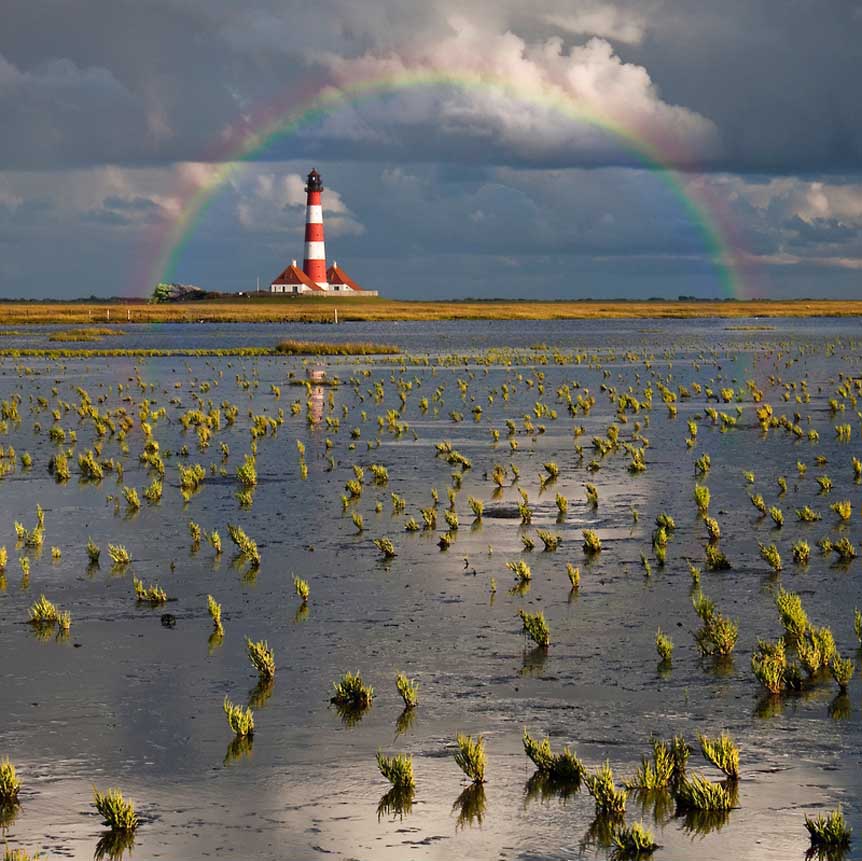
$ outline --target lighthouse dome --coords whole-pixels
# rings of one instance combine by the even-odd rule
[[[316,192],[323,191],[323,187],[321,177],[317,170],[313,167],[307,178],[306,192],[318,191]]]

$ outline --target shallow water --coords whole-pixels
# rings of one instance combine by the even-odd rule
[[[543,858],[606,857],[609,850],[590,839],[595,804],[584,788],[567,798],[530,793],[533,767],[522,751],[521,730],[571,746],[591,769],[608,758],[619,780],[633,774],[654,735],[731,732],[742,751],[738,807],[712,831],[668,812],[658,819],[630,795],[627,820],[645,817],[668,859],[800,859],[809,845],[802,815],[842,807],[857,836],[862,831],[860,683],[857,672],[844,699],[828,676],[802,694],[771,702],[752,675],[749,658],[757,639],[782,633],[771,592],[778,583],[801,594],[811,620],[831,626],[841,653],[859,661],[852,609],[860,605],[860,558],[839,567],[814,546],[819,537],[847,535],[859,545],[859,485],[854,483],[851,456],[862,457],[856,406],[833,417],[828,406],[842,375],[860,376],[859,320],[774,320],[474,322],[268,326],[183,325],[121,326],[126,334],[82,347],[211,348],[272,345],[282,337],[391,341],[432,364],[343,359],[324,362],[346,384],[316,393],[313,410],[342,418],[339,431],[306,420],[305,390],[288,384],[305,373],[301,358],[0,360],[0,399],[22,393],[21,417],[0,439],[34,460],[0,480],[0,542],[10,550],[0,610],[1,687],[0,755],[10,755],[23,782],[20,809],[4,830],[8,843],[55,857],[90,858],[105,831],[91,805],[92,787],[120,786],[143,818],[130,855],[135,858]],[[49,474],[51,414],[34,399],[78,404],[82,385],[102,412],[124,405],[135,420],[125,457],[116,438],[106,436],[102,455],[124,460],[124,484],[143,490],[151,479],[138,459],[144,443],[136,405],[145,397],[168,414],[152,423],[168,468],[162,502],[128,515],[113,474],[97,484],[72,480],[58,485]],[[648,440],[646,472],[632,477],[624,451],[613,452],[590,474],[591,437],[603,435],[616,412],[603,386],[640,395],[658,377],[667,385],[759,386],[777,414],[798,412],[820,441],[797,440],[778,428],[762,436],[747,389],[737,427],[724,434],[704,414],[706,396],[693,394],[671,419],[655,385],[652,411],[629,416],[619,436],[629,442],[637,420]],[[710,453],[708,484],[732,571],[703,573],[702,588],[740,627],[739,643],[727,663],[697,656],[688,561],[702,566],[705,530],[692,502],[695,458]],[[532,525],[487,516],[473,527],[467,496],[512,504],[520,500],[515,485],[496,495],[489,474],[496,463],[516,465],[534,511]],[[388,787],[374,763],[377,749],[413,753],[417,788],[412,808],[399,816],[377,808]],[[286,418],[276,435],[259,440],[254,506],[240,510],[233,476],[249,446],[250,412],[275,416],[280,406]],[[458,731],[485,734],[488,762],[484,800],[469,794],[451,754]],[[237,423],[215,432],[206,452],[178,420],[200,398],[240,405]],[[332,681],[355,669],[375,688],[374,705],[356,724],[347,726],[329,703]],[[434,454],[443,439],[473,461],[455,501],[461,526],[448,552],[437,547],[453,467]],[[28,606],[43,592],[74,618],[68,640],[38,639],[26,621]],[[340,500],[354,463],[387,465],[389,485],[376,487],[367,471],[362,498],[350,508],[363,514],[366,532],[357,533]],[[250,751],[237,751],[221,710],[224,695],[244,704],[255,699],[256,730]],[[664,510],[677,520],[666,565],[645,578],[639,555],[649,554],[654,518]],[[228,442],[227,477],[211,476],[187,503],[179,492],[176,462],[222,465],[220,442]],[[278,670],[271,692],[259,691],[243,645],[247,635],[273,646]],[[239,523],[260,545],[263,561],[256,577],[234,559],[226,524]],[[543,609],[553,636],[547,655],[524,644],[518,608]],[[393,680],[401,669],[420,682],[420,704],[411,725],[399,733],[401,705]],[[47,512],[43,552],[15,550],[14,520],[33,527],[37,502]],[[590,415],[570,417],[556,390],[576,382],[597,398]],[[403,522],[430,504],[432,486],[441,494],[437,532],[405,533]],[[414,381],[401,414],[407,433],[378,432],[377,416],[399,407],[396,379]],[[134,601],[132,576],[163,585],[172,601],[152,610]],[[191,549],[188,521],[221,531],[225,553]],[[563,536],[558,551],[522,553],[521,536],[542,528]],[[529,559],[534,579],[525,596],[511,594],[507,560]],[[76,453],[93,446],[93,426],[69,410],[59,423],[78,434]],[[51,326],[0,339],[2,347],[47,347]],[[210,648],[207,593],[223,603],[224,640]],[[659,624],[675,641],[672,669],[659,669],[653,638]],[[751,490],[785,511],[781,531],[751,506]],[[545,432],[525,433],[522,422],[539,398],[558,416],[533,419]],[[758,542],[777,544],[785,569],[776,577],[759,555]],[[580,549],[583,528],[599,532],[603,552],[589,561]],[[785,384],[807,379],[811,403],[784,402]],[[308,579],[312,595],[304,618],[293,590],[292,574]],[[807,568],[792,564],[790,545],[804,536],[813,548]],[[112,571],[107,543],[128,546],[133,562]],[[512,368],[501,354],[485,365],[474,359],[492,347],[519,351]],[[560,477],[541,491],[537,477],[549,459],[559,463]],[[384,563],[371,540],[387,534],[399,555]],[[840,527],[829,503],[851,499],[853,519]],[[807,504],[824,514],[819,523],[798,523],[793,511]],[[103,548],[100,568],[87,566],[87,536]],[[581,567],[581,588],[570,592],[565,562]],[[554,364],[552,349],[599,359]],[[835,485],[829,496],[819,496],[815,476],[829,473]],[[697,750],[688,768],[719,779]],[[519,448],[510,453],[505,420],[516,421]],[[698,417],[697,445],[685,448],[689,417]],[[300,477],[296,439],[306,444],[307,480]],[[584,483],[599,487],[598,509],[586,506]],[[569,497],[569,514],[558,523],[555,493]],[[832,427],[848,422],[853,440],[840,443]],[[30,583],[23,582],[17,556],[31,557]],[[406,497],[406,511],[393,514],[390,492]],[[173,629],[159,623],[164,611],[177,617]],[[326,437],[338,465],[327,470]],[[783,474],[790,487],[782,497],[775,479]],[[711,404],[734,415],[736,404]]]

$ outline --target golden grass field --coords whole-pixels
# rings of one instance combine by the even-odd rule
[[[332,322],[337,308],[339,321],[355,321],[477,319],[535,319],[717,318],[845,316],[862,316],[862,301],[822,300],[768,301],[763,300],[699,302],[669,301],[456,301],[425,302],[372,298],[275,297],[265,296],[153,305],[131,299],[128,303],[0,303],[0,326],[31,324],[78,324],[184,322]]]

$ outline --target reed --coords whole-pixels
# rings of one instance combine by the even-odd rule
[[[59,614],[58,608],[42,594],[37,601],[34,602],[29,609],[29,622],[34,625],[40,626],[47,625],[52,625],[57,622]]]
[[[580,584],[580,569],[570,563],[566,563],[566,572],[572,589],[577,590]]]
[[[761,559],[762,557],[776,573],[782,570],[782,562],[780,554],[775,544],[768,545],[760,544],[759,546]]]
[[[710,494],[709,488],[703,485],[695,485],[694,490],[694,500],[699,513],[704,517],[708,513],[711,495]]]
[[[519,560],[515,561],[510,561],[506,563],[506,567],[510,569],[514,573],[516,581],[520,583],[524,583],[530,581],[532,577],[531,569],[528,563],[523,560]]]
[[[456,740],[457,748],[454,754],[455,761],[467,777],[475,784],[481,784],[485,782],[486,755],[484,748],[484,737],[480,735],[475,739],[469,735],[458,733]]]
[[[851,659],[844,659],[836,654],[829,665],[832,676],[839,688],[839,693],[846,693],[850,681],[855,671],[855,665]]]
[[[86,549],[90,564],[94,565],[98,565],[101,551],[99,547],[93,542],[92,538],[88,538]]]

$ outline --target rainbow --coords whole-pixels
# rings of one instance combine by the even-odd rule
[[[231,130],[201,161],[210,166],[201,176],[187,179],[177,191],[179,203],[174,218],[161,228],[149,246],[141,291],[149,293],[155,283],[171,279],[184,250],[222,186],[275,142],[344,108],[384,95],[414,88],[450,87],[470,91],[492,91],[515,102],[537,105],[606,132],[651,170],[679,201],[686,216],[702,235],[705,249],[716,268],[724,292],[728,298],[745,298],[744,256],[736,251],[732,222],[717,199],[693,179],[678,170],[676,166],[687,163],[684,154],[675,149],[674,141],[657,141],[581,103],[561,92],[534,93],[499,77],[483,74],[421,70],[382,75],[337,87],[329,85],[291,96],[290,104],[270,105],[244,122],[242,131]]]

